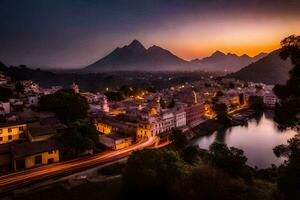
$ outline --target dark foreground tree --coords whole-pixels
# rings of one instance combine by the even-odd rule
[[[300,36],[291,35],[283,40],[281,43],[282,49],[280,53],[281,58],[285,60],[290,59],[292,64],[294,65],[293,69],[289,72],[290,78],[285,85],[277,85],[274,87],[274,91],[277,96],[280,100],[276,107],[274,120],[279,123],[279,128],[285,129],[288,128],[297,128],[299,131],[300,125]],[[285,163],[282,168],[283,169],[279,175],[278,188],[283,194],[283,198],[287,200],[292,199],[300,199],[300,138],[299,134],[292,139],[288,141],[288,145],[280,145],[273,149],[276,156],[282,156],[288,159]]]
[[[145,199],[152,199],[150,198],[158,199],[169,198],[171,193],[170,191],[172,187],[175,183],[180,181],[185,176],[186,170],[186,165],[176,152],[170,150],[164,149],[156,150],[158,149],[145,149],[140,151],[135,152],[129,157],[127,165],[122,176],[124,189],[125,194],[134,199],[139,197]]]
[[[62,151],[64,159],[67,159],[76,157],[81,154],[87,150],[92,150],[96,147],[95,146],[98,141],[98,135],[97,131],[93,125],[87,122],[78,122],[71,124],[69,129],[57,139],[62,143],[63,147]]]
[[[274,148],[273,150],[276,156],[281,157],[285,157],[288,159],[286,163],[285,162],[284,167],[279,176],[278,185],[279,190],[283,193],[284,199],[288,200],[291,199],[300,199],[300,187],[299,189],[300,183],[300,135],[298,134],[293,138],[288,141],[288,145],[280,145]]]
[[[176,150],[181,150],[185,148],[187,146],[188,142],[187,138],[186,137],[186,136],[182,133],[183,132],[177,129],[173,129],[172,132],[171,138],[173,142],[173,144]]]
[[[285,128],[299,126],[300,124],[300,36],[291,35],[283,40],[281,43],[282,49],[280,53],[281,58],[285,60],[289,58],[294,66],[293,69],[289,72],[290,78],[285,85],[276,85],[273,90],[280,100],[279,104],[276,106],[275,115],[275,119],[281,127]]]
[[[60,120],[66,123],[73,122],[77,120],[86,118],[87,116],[88,105],[85,97],[81,96],[81,95],[76,93],[72,90],[60,90],[53,94],[42,96],[40,100],[40,105],[39,109],[43,111],[48,111],[56,113],[56,114]]]

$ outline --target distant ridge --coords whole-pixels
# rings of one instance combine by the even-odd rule
[[[197,68],[202,70],[209,71],[223,71],[234,72],[239,70],[245,66],[253,62],[255,62],[268,54],[264,53],[261,53],[253,57],[251,57],[246,54],[239,56],[235,54],[231,53],[226,54],[220,51],[215,51],[211,56],[201,59],[197,59],[190,61],[197,66]]]
[[[285,60],[287,61],[282,60],[279,55],[281,49],[277,49],[266,56],[251,64],[243,68],[237,72],[229,75],[229,77],[238,78],[236,79],[251,81],[256,82],[260,82],[268,84],[279,84],[284,83],[288,80],[289,76],[288,72],[292,69],[292,65],[290,60]]]
[[[121,48],[117,48],[109,54],[98,61],[86,67],[84,71],[92,72],[105,71],[128,70],[154,71],[161,70],[182,70],[188,66],[188,62],[180,58],[173,54],[169,51],[158,46],[154,45],[147,49],[137,40],[133,40],[130,44],[125,46]]]

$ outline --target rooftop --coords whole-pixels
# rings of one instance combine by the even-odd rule
[[[46,140],[48,141],[32,142],[27,142],[19,144],[12,146],[11,150],[12,154],[15,159],[21,158],[32,155],[36,154],[53,150],[58,149],[59,149],[60,144],[53,140]]]

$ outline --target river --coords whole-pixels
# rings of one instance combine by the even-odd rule
[[[191,142],[193,145],[197,145],[201,148],[208,149],[211,144],[215,141],[225,143],[230,147],[233,146],[239,148],[243,150],[245,155],[248,159],[247,164],[253,167],[257,166],[259,168],[267,168],[271,166],[271,164],[279,165],[284,162],[284,158],[277,158],[274,154],[272,149],[276,146],[280,144],[286,144],[288,139],[292,138],[297,132],[293,130],[288,130],[282,131],[278,130],[276,124],[273,120],[273,113],[268,111],[263,113],[259,116],[255,118],[249,120],[246,125],[242,126],[237,126],[229,128],[224,130],[220,130],[215,132],[211,135],[197,138],[192,140]]]

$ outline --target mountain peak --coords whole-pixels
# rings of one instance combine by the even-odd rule
[[[217,50],[211,55],[214,56],[223,56],[226,55],[222,52],[218,50]]]
[[[135,39],[127,46],[132,47],[142,48],[145,49],[145,48],[142,43]]]

